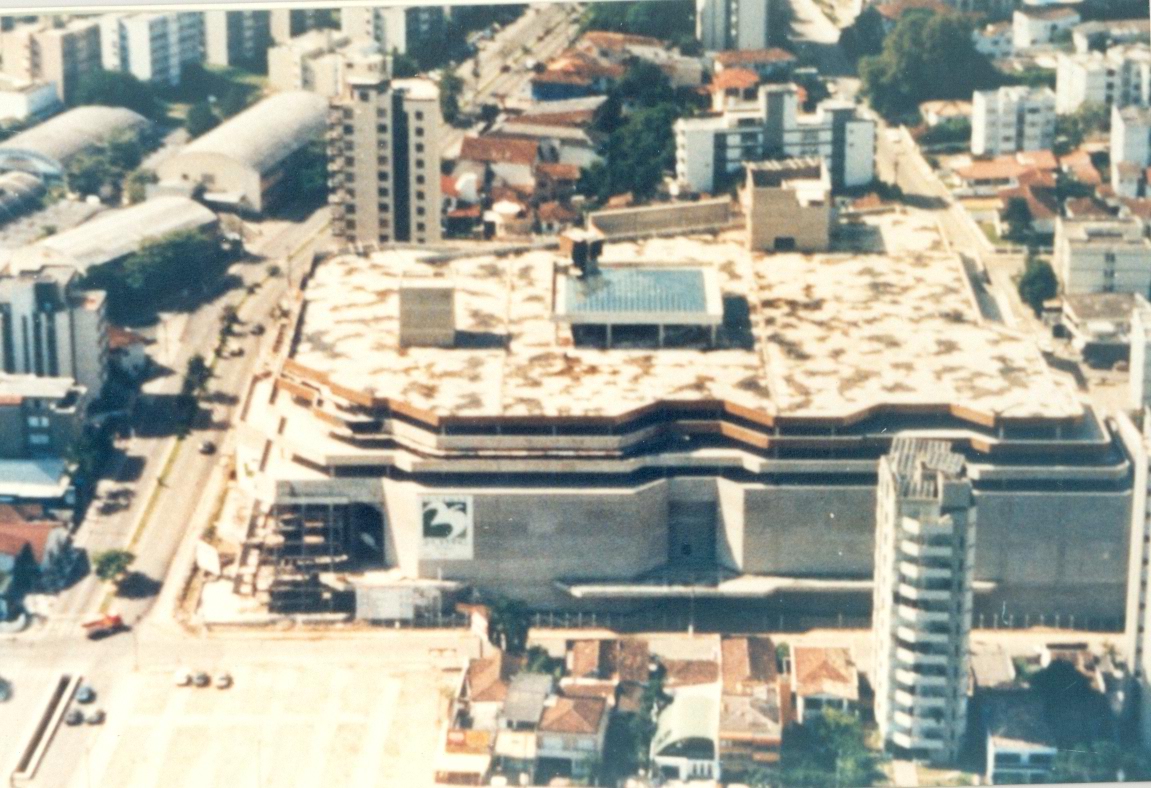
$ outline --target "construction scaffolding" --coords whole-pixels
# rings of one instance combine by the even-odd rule
[[[340,497],[325,497],[296,500],[273,504],[268,510],[258,506],[253,509],[234,582],[234,591],[241,596],[253,596],[272,613],[284,615],[354,613],[355,595],[342,580],[343,575],[383,565],[382,540],[382,516],[377,508]]]

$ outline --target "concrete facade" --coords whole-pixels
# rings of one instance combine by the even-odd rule
[[[1020,86],[1000,88],[996,91],[976,91],[973,96],[971,152],[976,155],[992,157],[1022,151],[1049,150],[1054,143],[1055,125],[1055,93],[1048,88],[1034,89]]]
[[[90,18],[77,18],[58,28],[36,25],[20,27],[0,34],[0,61],[5,73],[27,81],[40,81],[53,84],[60,100],[66,102],[72,98],[81,77],[99,68],[101,63],[101,39],[99,22]]]
[[[68,455],[83,429],[85,407],[87,400],[85,390],[68,378],[0,374],[0,460],[64,457]]]
[[[747,217],[749,249],[756,251],[795,250],[806,252],[820,252],[829,249],[832,216],[830,183],[825,168],[818,159],[798,160],[748,165],[748,179],[744,194],[744,210]]]
[[[103,292],[81,292],[76,285],[78,274],[66,267],[0,278],[0,372],[50,377],[65,377],[75,380],[94,398],[100,396],[107,374],[108,343]]]
[[[696,36],[707,51],[740,50],[760,50],[769,47],[772,1],[768,0],[696,0]]]
[[[1059,218],[1056,223],[1054,266],[1064,294],[1110,292],[1150,294],[1151,290],[1151,241],[1144,237],[1142,223],[1134,218],[1102,220]]]
[[[1151,49],[1146,45],[1113,46],[1105,52],[1093,51],[1059,54],[1056,69],[1056,112],[1060,114],[1073,113],[1085,105],[1108,106],[1146,105],[1151,102]]]
[[[443,7],[396,7],[378,8],[353,6],[340,9],[341,31],[354,41],[369,41],[378,44],[382,52],[389,54],[398,53],[403,54],[434,42],[436,36],[442,33],[445,16]]]
[[[198,12],[175,12],[139,14],[125,16],[107,15],[100,19],[101,51],[103,69],[127,72],[145,82],[173,86],[179,84],[185,65],[204,62],[204,15]]]
[[[854,104],[838,101],[824,101],[809,115],[799,114],[798,91],[794,85],[761,85],[751,98],[724,96],[723,110],[698,117],[680,119],[675,123],[677,180],[682,187],[697,192],[711,193],[725,176],[738,172],[745,163],[780,158],[819,156],[826,161],[833,191],[867,185],[874,179],[875,122],[859,115]]]
[[[249,64],[258,60],[265,54],[271,43],[270,11],[235,11],[209,10],[203,12],[204,22],[205,62],[211,65],[230,66]]]
[[[345,94],[333,103],[328,122],[330,195],[333,214],[333,235],[345,243],[384,244],[397,242],[434,243],[441,238],[441,194],[439,132],[442,121],[437,87],[424,79],[388,80],[380,60],[373,72],[360,71],[349,77]]]

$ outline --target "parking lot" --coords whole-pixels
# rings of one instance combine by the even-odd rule
[[[274,665],[248,667],[231,671],[235,682],[231,689],[177,687],[170,671],[136,673],[121,681],[104,703],[108,722],[100,728],[61,729],[61,744],[79,759],[71,784],[77,787],[91,785],[140,786],[362,786],[429,785],[443,694],[438,687],[451,679],[436,671],[383,673],[353,666],[311,667]]]

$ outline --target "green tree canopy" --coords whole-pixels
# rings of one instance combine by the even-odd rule
[[[635,2],[590,3],[585,22],[589,29],[609,31],[648,36],[668,40],[684,37],[694,38],[695,18],[695,0],[663,0],[659,2],[641,1]]]
[[[1026,199],[1019,197],[1011,197],[1003,211],[1002,219],[1008,228],[1004,234],[1007,239],[1017,243],[1024,243],[1029,236],[1033,219],[1031,211]]]
[[[491,643],[508,653],[519,654],[524,652],[530,627],[529,612],[522,602],[513,599],[500,597],[489,604],[488,637]]]
[[[391,73],[394,78],[408,78],[417,76],[420,70],[418,61],[410,54],[393,51],[391,67]]]
[[[210,103],[206,101],[202,101],[191,106],[185,120],[185,126],[190,137],[194,138],[202,135],[216,127],[220,121]]]
[[[1058,280],[1052,268],[1048,262],[1035,258],[1029,258],[1026,264],[1025,270],[1018,283],[1018,291],[1021,299],[1031,307],[1036,315],[1040,314],[1044,302],[1056,296],[1058,292]]]
[[[151,86],[126,72],[95,70],[80,77],[71,105],[99,105],[124,107],[151,119],[156,119],[161,113],[162,108]]]
[[[460,118],[460,96],[464,87],[463,80],[453,71],[449,69],[443,69],[440,73],[440,79],[439,83],[441,112],[445,121],[449,123],[454,123]]]
[[[125,575],[135,559],[135,555],[127,550],[114,549],[96,553],[92,560],[95,574],[102,580],[115,582]]]
[[[884,43],[880,55],[861,58],[859,69],[864,92],[876,110],[889,119],[913,113],[921,102],[934,99],[970,99],[972,91],[997,87],[1002,80],[986,57],[976,51],[971,39],[971,23],[963,17],[917,10],[905,13]]]
[[[880,778],[877,753],[867,747],[865,732],[861,722],[855,715],[834,710],[826,710],[804,725],[792,724],[785,729],[781,749],[781,770],[784,784],[802,786],[871,786]]]

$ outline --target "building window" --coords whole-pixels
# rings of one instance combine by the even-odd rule
[[[47,416],[29,416],[27,419],[28,426],[34,428],[47,428],[49,425],[49,420]]]
[[[424,145],[421,143],[417,143],[415,146],[415,151],[418,153],[423,153],[424,151]]]
[[[378,190],[378,196],[385,197],[389,196],[390,192],[389,187],[380,187]]]
[[[423,127],[415,127],[414,132],[416,137],[424,137],[424,131]]]
[[[415,120],[420,121],[424,120],[424,115],[422,111],[416,111],[414,114]]]
[[[418,200],[422,200],[426,199],[425,192],[421,191],[417,191],[416,193],[416,197]]]
[[[50,443],[50,436],[43,434],[33,434],[29,436],[29,443],[32,445],[42,446]]]
[[[424,216],[426,212],[424,207],[420,206],[417,206],[416,211],[417,215],[420,216]]]
[[[415,161],[415,165],[417,169],[423,169],[424,167],[424,160],[422,159],[416,159]]]
[[[377,124],[377,129],[378,133],[382,134],[386,134],[388,131],[388,124],[384,123]]]
[[[424,175],[420,174],[421,175],[417,175],[415,180],[417,185],[423,185],[426,179]]]
[[[371,96],[370,92],[366,90],[359,90],[358,93],[358,97],[361,102],[365,102],[370,100]]]
[[[390,210],[390,203],[386,201],[381,201],[379,204],[379,209],[382,211],[386,211]]]
[[[382,182],[389,182],[390,174],[386,171],[379,171],[379,180]]]
[[[353,125],[349,124],[344,124],[343,129],[343,133],[349,135],[354,133],[354,129]]]
[[[423,232],[427,229],[426,228],[425,224],[421,222],[422,223],[417,223],[416,228],[417,228],[417,232]]]

